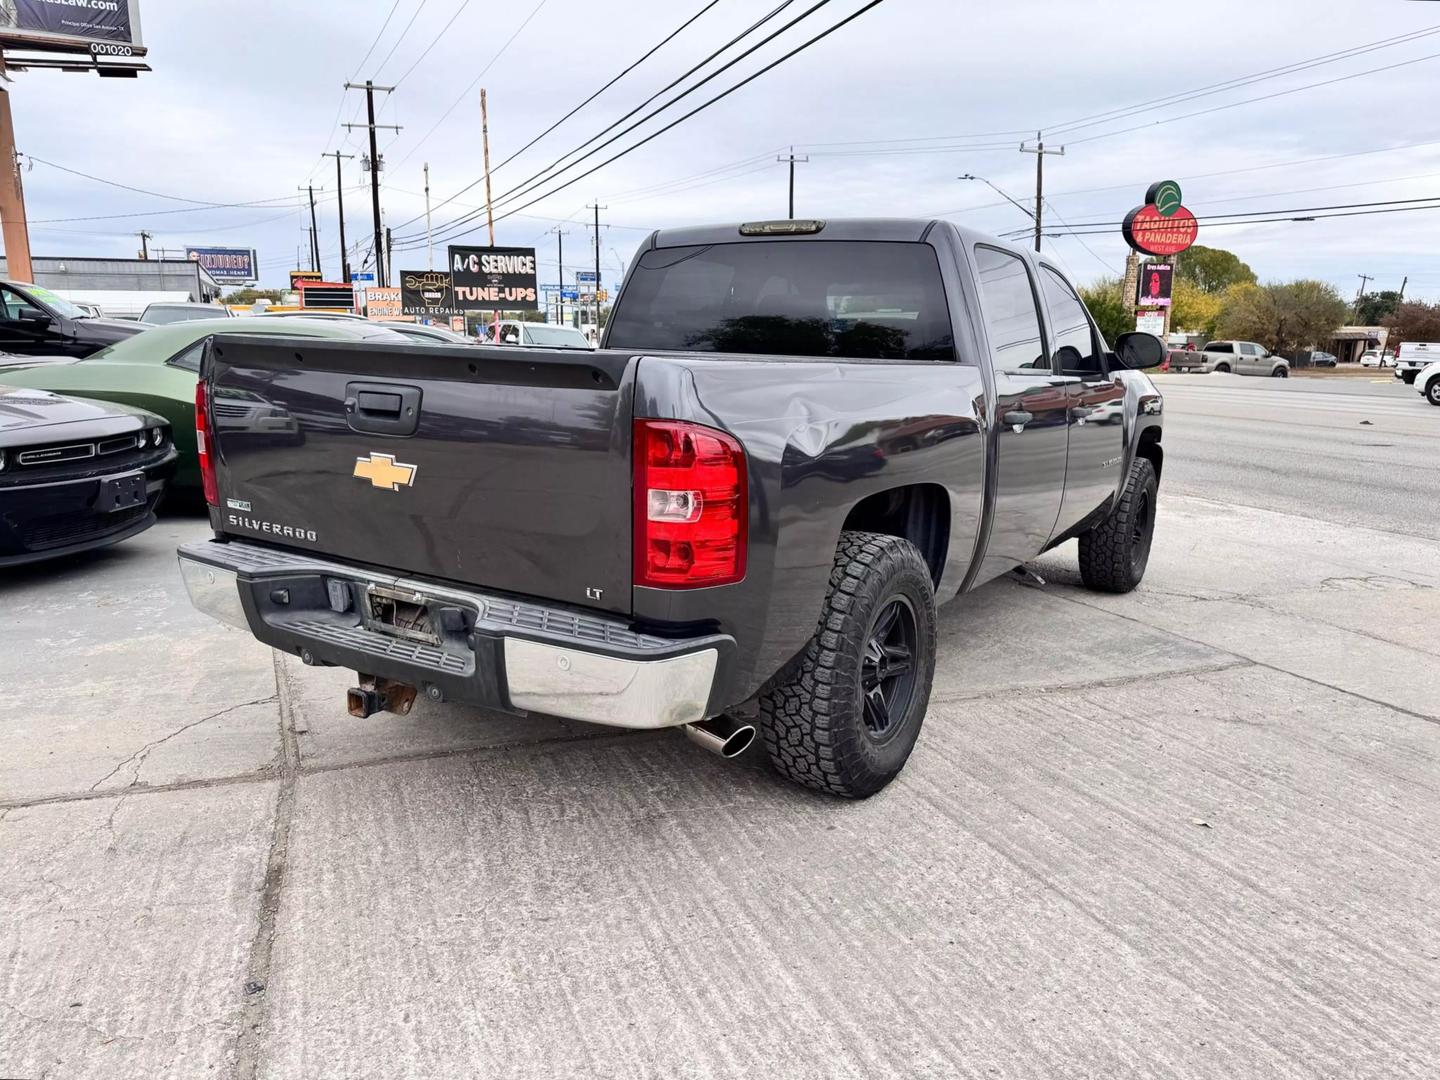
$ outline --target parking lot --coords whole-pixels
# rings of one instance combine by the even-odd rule
[[[1406,387],[1163,376],[1167,417],[1161,513],[1149,575],[1133,595],[1104,597],[1080,589],[1072,544],[1035,563],[1044,585],[1002,579],[945,608],[935,693],[915,757],[893,786],[862,804],[817,797],[771,775],[759,751],[727,764],[671,732],[629,734],[567,721],[510,718],[421,701],[410,716],[348,717],[343,698],[351,673],[307,668],[192,610],[175,571],[174,546],[207,533],[203,517],[177,514],[125,545],[0,578],[0,1077],[877,1076],[1434,1077],[1440,1070],[1435,1003],[1440,992],[1440,638],[1440,418]]]

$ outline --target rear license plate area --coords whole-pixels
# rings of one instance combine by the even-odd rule
[[[363,620],[370,630],[401,638],[436,645],[440,645],[440,637],[433,618],[431,604],[422,594],[375,585],[365,588]]]
[[[132,473],[102,479],[95,506],[97,512],[105,513],[132,508],[144,504],[147,498],[147,485],[145,473],[141,470]]]

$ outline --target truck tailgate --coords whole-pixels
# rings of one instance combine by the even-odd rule
[[[631,575],[630,354],[467,346],[443,347],[229,335],[212,341],[202,371],[209,384],[221,527],[224,532],[414,574],[628,614]]]

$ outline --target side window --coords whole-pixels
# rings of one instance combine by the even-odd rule
[[[1239,349],[1240,353],[1247,356],[1258,356],[1260,352],[1259,348],[1255,345],[1250,343],[1239,343]]]
[[[1209,352],[1227,354],[1232,354],[1234,350],[1232,344],[1228,342],[1214,342],[1205,346],[1205,351]]]
[[[25,301],[16,293],[7,287],[0,287],[0,321],[17,321],[19,308],[26,305]]]
[[[206,339],[202,339],[169,359],[167,364],[192,372],[198,373]]]
[[[1103,375],[1105,370],[1095,334],[1083,305],[1067,282],[1048,266],[1042,266],[1040,275],[1047,308],[1055,338],[1055,355],[1058,366],[1062,373],[1072,375]]]
[[[1016,255],[993,248],[978,245],[974,251],[978,273],[984,317],[991,345],[992,361],[996,370],[1021,374],[1046,374],[1052,371],[1050,360],[1046,355],[1037,301],[1025,261]]]

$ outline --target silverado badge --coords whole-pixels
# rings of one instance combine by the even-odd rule
[[[372,452],[369,456],[357,457],[353,473],[355,477],[369,480],[373,487],[398,491],[401,486],[410,486],[417,471],[417,466],[396,461],[392,455]]]

